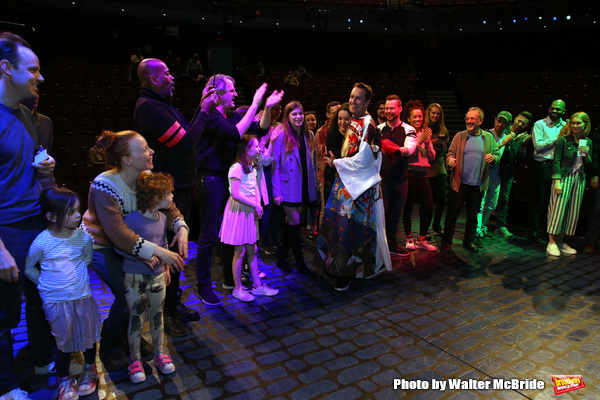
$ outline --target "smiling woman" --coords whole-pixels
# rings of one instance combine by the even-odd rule
[[[288,251],[291,247],[296,263],[296,269],[303,274],[309,274],[310,272],[303,258],[301,243],[301,224],[304,214],[309,206],[317,201],[316,146],[313,133],[307,129],[302,104],[297,101],[292,101],[286,105],[282,116],[283,132],[274,143],[274,149],[273,158],[275,162],[272,181],[274,202],[283,207],[286,218],[286,223],[282,237],[282,243],[279,249],[277,265],[280,269],[289,272],[291,268],[286,260]]]
[[[565,235],[575,235],[581,205],[586,184],[585,169],[591,167],[592,140],[588,136],[591,130],[589,115],[583,112],[575,112],[565,127],[565,132],[561,132],[556,143],[552,168],[552,176],[553,182],[548,214],[548,225],[549,243],[546,250],[547,254],[552,256],[569,255],[575,255],[577,251],[564,242]]]
[[[183,260],[187,255],[187,240],[188,228],[179,211],[172,202],[166,213],[168,226],[175,232],[175,242],[179,244],[178,254],[141,238],[126,225],[123,218],[137,209],[135,182],[140,173],[153,168],[153,150],[149,148],[145,139],[135,131],[110,132],[106,130],[97,141],[106,150],[109,170],[95,178],[90,188],[88,208],[83,217],[82,227],[92,236],[94,244],[93,267],[108,286],[115,297],[115,301],[103,326],[102,332],[100,357],[108,370],[124,368],[128,363],[122,344],[128,321],[128,311],[125,297],[124,278],[121,258],[117,256],[113,248],[117,247],[126,253],[144,260],[152,267],[158,260],[176,270],[180,271],[183,267]]]

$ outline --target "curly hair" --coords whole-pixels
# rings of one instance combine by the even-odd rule
[[[165,196],[174,190],[174,180],[169,174],[163,173],[154,173],[147,171],[142,171],[136,180],[136,196],[137,206],[141,213],[151,210],[158,205]]]

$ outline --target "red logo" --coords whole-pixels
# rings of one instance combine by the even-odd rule
[[[583,388],[585,388],[585,384],[582,379],[582,375],[553,375],[552,380],[554,383],[554,389],[555,395],[563,394],[572,391]]]

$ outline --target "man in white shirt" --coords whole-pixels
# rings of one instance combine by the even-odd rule
[[[552,165],[554,157],[554,149],[560,130],[565,126],[566,121],[562,119],[565,113],[566,105],[564,101],[559,99],[552,102],[549,108],[549,112],[546,118],[536,121],[533,127],[532,134],[532,141],[534,149],[533,160],[534,158],[534,171],[530,204],[530,225],[529,240],[536,242],[542,242],[541,233],[543,228],[541,221],[545,221],[546,212],[548,205],[552,181]]]
[[[402,215],[408,192],[407,170],[409,157],[414,153],[417,142],[415,128],[401,121],[402,103],[400,97],[396,95],[391,95],[386,98],[385,106],[387,121],[377,126],[382,138],[383,156],[381,172],[386,224],[386,233],[389,249],[392,254],[403,256],[409,256],[409,252],[397,243],[397,232],[399,221]]]

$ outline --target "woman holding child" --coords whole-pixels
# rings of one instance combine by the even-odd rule
[[[97,273],[109,287],[115,299],[108,316],[103,325],[100,344],[100,357],[108,371],[127,367],[129,362],[124,351],[127,345],[126,334],[129,313],[125,296],[124,275],[122,268],[122,258],[116,254],[113,247],[118,247],[125,252],[146,261],[150,267],[160,262],[180,272],[184,265],[183,259],[187,256],[188,227],[173,202],[165,213],[167,217],[167,225],[175,234],[173,244],[178,244],[178,253],[169,250],[145,240],[128,228],[124,220],[125,216],[137,210],[136,193],[136,180],[143,171],[153,169],[153,151],[142,136],[134,131],[111,132],[106,130],[98,140],[99,145],[106,150],[108,170],[95,178],[90,187],[88,209],[83,216],[82,228],[92,236],[94,248],[92,264]],[[142,344],[142,353],[147,352],[149,344]]]

